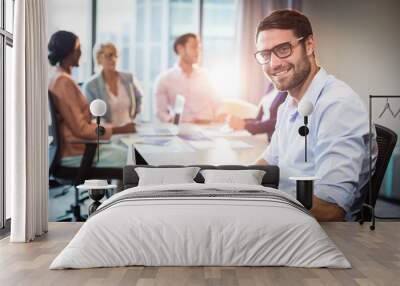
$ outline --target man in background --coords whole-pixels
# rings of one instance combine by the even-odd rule
[[[202,68],[198,67],[201,53],[201,44],[199,38],[194,34],[188,33],[178,37],[175,41],[173,46],[174,52],[178,55],[178,60],[175,66],[160,75],[156,82],[155,91],[155,95],[157,107],[157,115],[160,120],[164,122],[172,122],[174,118],[174,106],[177,95],[182,95],[185,99],[185,104],[183,113],[181,116],[181,122],[204,123],[208,123],[223,120],[222,116],[218,114],[220,103],[215,91],[206,73]]]
[[[231,116],[229,120],[229,125],[232,129],[237,131],[245,129],[246,130],[253,135],[267,133],[269,142],[275,130],[278,108],[286,99],[287,95],[287,91],[277,91],[274,89],[268,91],[261,101],[258,113],[256,118],[245,118],[245,119],[235,116]]]

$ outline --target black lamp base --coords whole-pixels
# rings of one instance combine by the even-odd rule
[[[100,200],[104,197],[106,190],[107,189],[90,189],[88,190],[89,196],[94,202],[90,205],[88,210],[89,216],[94,212],[97,210],[97,209],[101,204]]]
[[[311,180],[297,180],[296,183],[296,199],[303,204],[304,207],[309,210],[312,208],[313,192],[313,181]]]
[[[312,209],[313,203],[313,195],[314,181],[320,179],[317,177],[309,177],[301,176],[299,177],[289,177],[290,180],[295,180],[296,182],[296,198],[305,208],[309,210]]]

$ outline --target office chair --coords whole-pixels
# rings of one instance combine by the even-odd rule
[[[372,196],[370,200],[369,183],[366,184],[361,191],[362,194],[367,193],[364,204],[361,208],[360,213],[360,217],[359,221],[361,225],[365,221],[371,221],[372,217],[372,225],[370,226],[371,230],[375,230],[375,218],[374,209],[381,185],[388,165],[392,154],[397,142],[397,134],[391,130],[381,125],[375,124],[377,139],[376,137],[378,148],[378,154],[374,173],[371,179],[370,184],[371,182]]]
[[[49,137],[51,141],[49,139],[49,177],[66,182],[70,185],[74,186],[75,192],[75,200],[69,212],[72,214],[76,221],[85,221],[81,214],[80,206],[86,198],[80,199],[80,191],[75,187],[85,182],[85,179],[115,179],[122,180],[123,171],[122,168],[100,168],[93,166],[97,145],[97,141],[83,140],[72,144],[85,144],[85,150],[80,163],[80,167],[67,167],[61,165],[61,158],[60,147],[61,143],[58,126],[58,121],[56,108],[54,102],[52,93],[49,90],[48,94],[49,112],[50,112]]]

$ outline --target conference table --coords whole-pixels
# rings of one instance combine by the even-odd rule
[[[259,158],[265,149],[268,143],[267,134],[252,135],[246,131],[232,131],[226,125],[220,124],[209,124],[205,125],[187,124],[180,124],[178,134],[172,135],[151,134],[153,129],[168,128],[175,125],[159,123],[143,123],[137,125],[137,132],[133,134],[123,135],[116,135],[112,137],[112,141],[122,143],[128,146],[128,152],[127,165],[138,164],[138,155],[141,160],[150,165],[166,165],[170,164],[183,165],[203,164],[220,165],[232,164],[237,165],[251,165]]]

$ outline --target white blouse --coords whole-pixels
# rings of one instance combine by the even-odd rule
[[[106,83],[106,86],[109,98],[109,103],[111,115],[111,122],[113,126],[121,126],[128,123],[132,121],[130,114],[130,101],[128,92],[123,85],[121,79],[118,79],[117,86],[117,95],[114,95],[108,85]],[[134,97],[132,97],[133,110],[135,110],[136,101]]]

